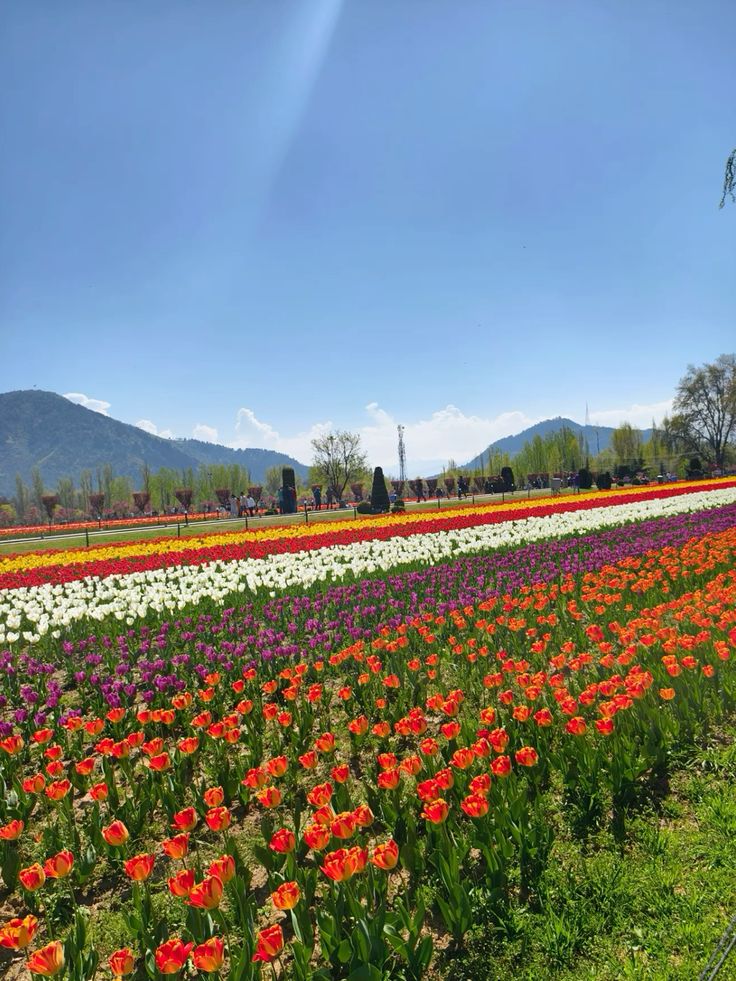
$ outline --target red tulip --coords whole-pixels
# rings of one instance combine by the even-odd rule
[[[185,944],[178,938],[172,938],[159,946],[155,953],[155,962],[159,971],[164,974],[174,974],[181,970],[188,958],[194,945],[192,942]]]
[[[59,940],[50,942],[50,943],[30,955],[27,961],[27,967],[32,973],[47,977],[51,977],[59,973],[65,966],[64,948]]]
[[[208,973],[217,971],[222,967],[224,956],[224,943],[222,939],[218,937],[213,937],[194,948],[192,954],[192,958],[195,968]]]
[[[252,958],[253,962],[261,961],[265,962],[269,962],[275,959],[284,946],[284,940],[282,930],[277,923],[258,932],[256,944],[256,952]]]

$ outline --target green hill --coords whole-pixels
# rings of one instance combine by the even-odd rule
[[[180,470],[197,467],[201,464],[239,464],[247,468],[254,482],[262,482],[269,466],[292,466],[301,477],[306,477],[307,467],[287,455],[264,449],[233,449],[196,440],[174,440],[162,438],[80,406],[55,393],[33,390],[0,393],[0,495],[13,495],[16,473],[29,483],[32,469],[37,466],[47,487],[53,488],[61,477],[70,477],[77,483],[83,469],[92,470],[110,463],[115,473],[138,480],[142,465],[146,464],[154,471],[164,467]]]

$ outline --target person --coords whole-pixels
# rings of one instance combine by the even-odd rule
[[[231,517],[238,517],[238,500],[235,495],[231,495],[230,504],[230,511]]]
[[[334,498],[332,486],[328,486],[327,491],[326,498],[326,502],[329,510],[332,506]]]
[[[252,495],[248,494],[246,501],[246,506],[251,517],[255,516],[256,503]]]
[[[317,511],[321,509],[321,489],[318,485],[313,488],[314,507]]]
[[[279,486],[278,491],[278,509],[280,514],[284,514],[284,507],[285,503],[284,498],[284,488]]]

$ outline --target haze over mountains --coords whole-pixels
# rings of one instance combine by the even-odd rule
[[[94,471],[109,463],[116,474],[126,475],[135,481],[139,480],[142,465],[146,464],[154,471],[164,467],[180,470],[215,464],[239,464],[248,469],[254,483],[262,482],[269,466],[293,466],[299,476],[306,477],[308,467],[285,454],[263,449],[234,449],[193,439],[165,439],[76,404],[53,392],[30,390],[0,394],[0,495],[14,494],[16,473],[29,483],[33,467],[37,465],[47,488],[54,488],[60,477],[71,477],[77,485],[83,469]]]

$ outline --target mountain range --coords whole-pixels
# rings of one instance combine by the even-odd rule
[[[53,488],[61,477],[71,477],[77,485],[84,468],[93,471],[110,463],[116,474],[128,476],[135,481],[139,481],[142,465],[147,464],[153,472],[165,466],[180,471],[216,464],[239,464],[248,470],[253,483],[263,483],[267,469],[274,466],[292,466],[300,479],[306,479],[308,467],[283,453],[257,448],[237,449],[193,439],[166,439],[80,406],[55,393],[36,390],[0,393],[0,495],[11,496],[15,491],[16,473],[29,483],[32,469],[38,466],[46,488]]]

